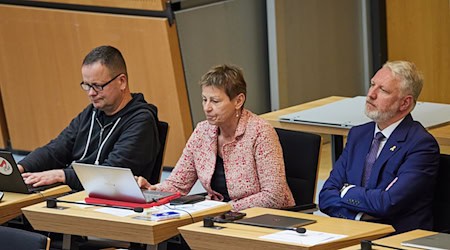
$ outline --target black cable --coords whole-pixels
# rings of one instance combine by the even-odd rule
[[[204,223],[204,227],[214,227],[214,222],[223,223],[231,223],[243,225],[254,226],[268,228],[283,230],[289,230],[294,231],[301,234],[306,233],[306,229],[301,227],[285,227],[281,226],[263,225],[258,225],[252,224],[242,223],[238,220],[234,221],[232,220],[228,220],[220,218],[209,217],[205,217],[203,221]]]
[[[378,246],[393,249],[400,250],[404,250],[406,249],[394,247],[381,244],[375,243],[369,240],[362,240],[360,244],[361,248],[361,250],[372,250],[372,245],[374,246]]]
[[[47,199],[47,205],[46,203],[47,208],[57,208],[57,202],[67,203],[71,204],[86,205],[97,206],[101,207],[116,208],[121,209],[132,210],[137,213],[141,213],[145,210],[141,207],[131,207],[117,206],[101,204],[89,203],[85,203],[70,201],[60,200],[53,198]]]

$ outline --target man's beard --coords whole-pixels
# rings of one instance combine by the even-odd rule
[[[369,111],[367,107],[366,105],[365,112],[366,116],[368,117],[377,123],[382,123],[387,121],[394,117],[398,109],[399,108],[397,104],[393,104],[395,105],[390,107],[389,108],[388,110],[383,112],[379,110],[375,110]]]

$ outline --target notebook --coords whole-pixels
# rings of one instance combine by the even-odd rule
[[[434,250],[449,250],[450,248],[450,234],[442,233],[438,233],[436,234],[415,239],[402,242],[401,245],[411,247]]]
[[[57,183],[50,185],[46,185],[38,187],[34,187],[30,185],[25,184],[17,165],[11,153],[7,151],[0,151],[0,191],[7,192],[23,193],[26,194],[39,192],[55,186],[61,185],[61,183]]]
[[[142,204],[155,202],[170,197],[179,197],[179,193],[168,192],[164,192],[149,190],[141,190],[137,183],[131,170],[127,168],[104,166],[80,163],[72,163],[72,166],[85,190],[90,198],[95,198],[107,200],[123,201],[125,202]]]
[[[264,214],[258,216],[236,220],[235,223],[249,225],[265,227],[281,227],[292,228],[299,227],[310,224],[317,222],[314,220],[306,219],[291,217],[277,215],[271,214]]]

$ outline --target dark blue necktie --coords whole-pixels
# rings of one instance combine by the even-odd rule
[[[372,167],[377,157],[378,150],[380,145],[380,142],[385,138],[383,134],[381,132],[377,132],[374,138],[373,138],[371,146],[368,155],[367,153],[365,164],[363,178],[362,182],[362,186],[366,186],[368,182],[372,169]]]

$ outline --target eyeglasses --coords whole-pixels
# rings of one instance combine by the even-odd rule
[[[91,88],[95,90],[93,91],[99,92],[101,91],[109,84],[119,76],[124,73],[120,73],[107,82],[102,85],[92,84],[87,83],[83,82],[80,83],[81,88],[86,91],[89,91]]]

